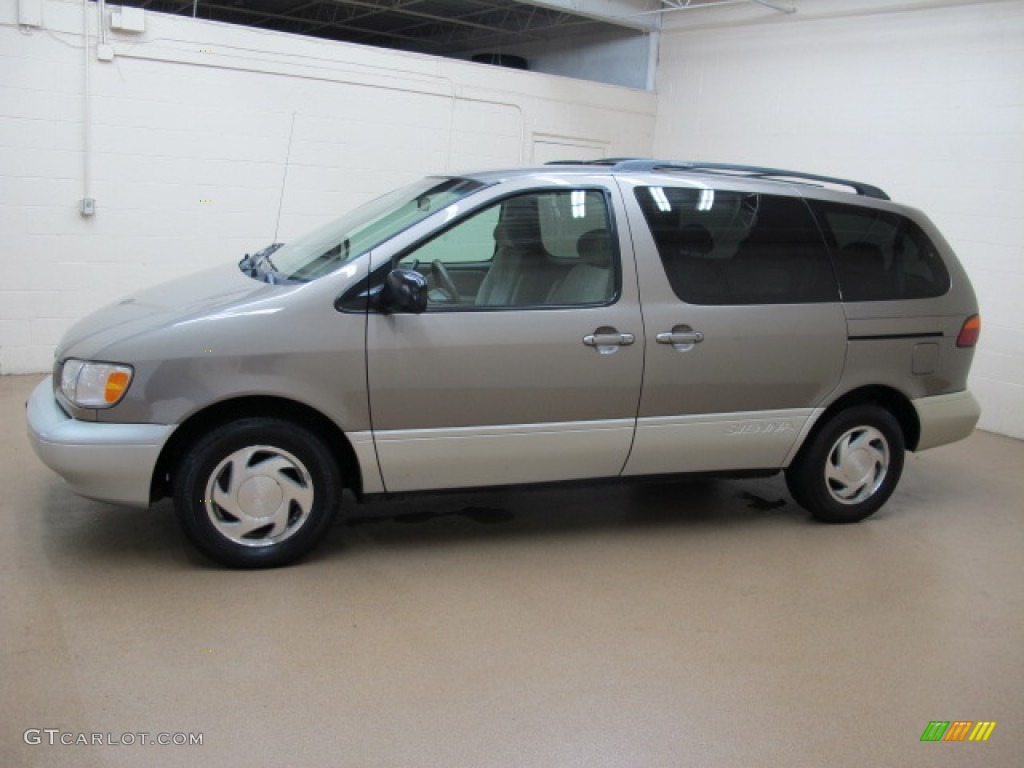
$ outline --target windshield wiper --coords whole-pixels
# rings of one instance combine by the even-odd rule
[[[271,260],[270,255],[282,247],[285,243],[273,243],[253,254],[245,254],[244,258],[239,262],[239,269],[250,277],[270,283],[277,283],[280,279],[280,274]],[[269,265],[270,269],[264,269],[264,264]]]

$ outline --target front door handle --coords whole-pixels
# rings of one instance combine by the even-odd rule
[[[656,341],[661,344],[671,345],[675,349],[679,351],[686,351],[693,348],[696,343],[701,343],[704,339],[704,335],[701,331],[696,331],[687,325],[677,325],[669,332],[661,332],[656,335]]]
[[[582,340],[584,345],[595,347],[600,354],[610,354],[615,352],[619,347],[632,345],[635,341],[635,335],[628,333],[622,333],[609,326],[598,327],[592,334],[585,335]]]

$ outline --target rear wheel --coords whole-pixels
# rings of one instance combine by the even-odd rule
[[[876,405],[860,405],[837,413],[818,430],[785,474],[787,485],[794,500],[809,510],[816,519],[832,523],[850,523],[860,521],[873,513],[887,501],[897,484],[903,468],[905,446],[901,427],[892,414]]]
[[[271,567],[285,565],[300,559],[324,536],[336,512],[341,493],[340,472],[324,442],[309,430],[281,419],[256,417],[225,424],[199,439],[182,459],[174,478],[174,501],[179,522],[189,539],[204,553],[221,564],[236,567]]]

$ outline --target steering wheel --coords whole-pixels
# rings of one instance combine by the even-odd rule
[[[458,303],[460,298],[458,290],[454,282],[451,278],[444,264],[439,260],[436,259],[431,262],[431,274],[437,284],[437,288],[446,294],[452,303]]]

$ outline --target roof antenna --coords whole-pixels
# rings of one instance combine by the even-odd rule
[[[296,115],[294,110],[292,115],[284,170],[282,180],[277,217],[274,235],[272,242],[277,244],[278,240],[278,234],[282,213],[286,182],[288,173]]]

